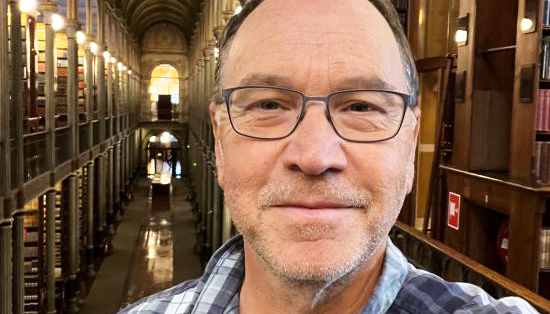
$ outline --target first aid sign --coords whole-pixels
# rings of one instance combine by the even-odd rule
[[[458,194],[451,192],[449,193],[448,206],[448,226],[456,230],[460,229],[459,228],[460,216],[460,208],[461,196]]]

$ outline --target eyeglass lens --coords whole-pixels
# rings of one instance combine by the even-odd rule
[[[343,91],[328,95],[328,110],[335,129],[340,136],[348,140],[357,141],[375,141],[387,139],[393,136],[398,132],[402,122],[405,110],[404,99],[399,95],[391,92],[381,91]],[[282,138],[288,136],[296,127],[307,99],[303,94],[295,91],[281,89],[257,87],[248,87],[234,90],[229,97],[229,115],[234,128],[238,133],[249,136],[268,139]]]

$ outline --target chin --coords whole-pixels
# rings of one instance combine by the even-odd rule
[[[352,272],[365,263],[375,250],[375,246],[371,245],[365,241],[368,237],[358,237],[354,238],[344,237],[333,237],[310,239],[285,239],[268,237],[264,239],[258,239],[251,245],[255,252],[278,277],[293,281],[308,281],[331,282],[343,277]]]

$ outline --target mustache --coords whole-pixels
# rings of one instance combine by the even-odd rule
[[[364,189],[358,188],[358,185],[348,181],[334,179],[320,178],[308,178],[300,177],[290,181],[288,180],[269,183],[260,190],[257,197],[258,202],[256,207],[261,210],[265,210],[270,207],[293,203],[298,203],[306,201],[310,201],[327,202],[338,207],[347,207],[361,209],[365,211],[371,207],[372,202],[372,198],[370,193]]]

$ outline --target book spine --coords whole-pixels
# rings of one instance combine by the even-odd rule
[[[548,148],[550,147],[549,143],[542,143],[541,156],[540,170],[541,176],[540,174],[541,182],[543,183],[547,183],[548,181]]]
[[[536,181],[540,183],[541,183],[541,161],[542,163],[541,154],[542,142],[536,142],[535,145],[535,159],[533,173]]]
[[[543,91],[545,92],[544,103],[542,107],[542,113],[541,130],[546,131],[550,130],[550,90],[546,89]]]

